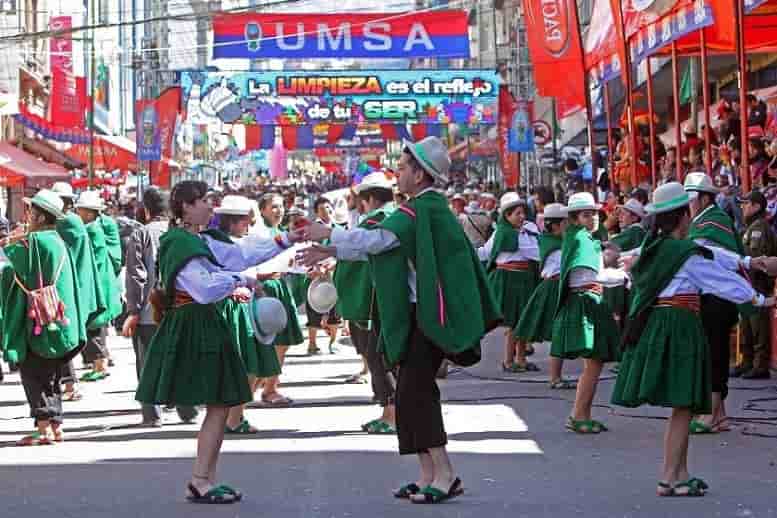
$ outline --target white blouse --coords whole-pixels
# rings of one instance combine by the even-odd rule
[[[539,231],[536,225],[531,222],[525,222],[522,226],[520,230],[517,230],[519,247],[517,251],[513,252],[500,252],[495,260],[497,265],[518,261],[539,261],[539,250],[538,239]],[[480,261],[487,261],[490,257],[494,239],[496,232],[494,232],[487,242],[481,247],[477,249],[478,257]]]
[[[557,250],[552,252],[546,257],[545,262],[543,268],[541,272],[541,278],[546,279],[551,278],[560,274],[561,264],[561,250]]]

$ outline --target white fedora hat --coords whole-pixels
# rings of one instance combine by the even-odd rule
[[[514,207],[520,204],[525,203],[521,198],[519,194],[515,192],[508,192],[501,196],[499,207],[500,213],[504,213],[504,211]]]
[[[711,178],[704,173],[697,172],[695,173],[689,173],[686,177],[684,183],[684,190],[691,192],[704,192],[714,194],[719,194],[719,189],[714,184]]]
[[[678,182],[670,182],[657,188],[653,195],[653,202],[645,207],[646,211],[650,214],[656,214],[671,211],[686,206],[690,203],[690,199],[689,192]]]
[[[28,205],[33,205],[42,210],[54,215],[56,219],[63,219],[65,216],[63,212],[64,203],[61,197],[56,193],[50,190],[42,189],[35,194],[32,198],[23,198],[23,202]]]
[[[585,192],[580,192],[574,194],[569,197],[567,205],[567,211],[572,212],[588,210],[598,210],[601,206],[596,203],[591,193]]]
[[[77,208],[83,208],[98,211],[102,211],[106,209],[105,203],[101,196],[99,191],[90,190],[81,193],[74,205]]]
[[[382,172],[374,172],[365,176],[359,184],[354,187],[355,192],[358,194],[370,189],[381,189],[392,190],[396,184],[396,179],[392,175],[388,175]]]
[[[434,178],[435,182],[444,184],[449,181],[448,175],[451,164],[450,158],[447,147],[444,144],[438,137],[431,136],[423,139],[417,142],[404,141],[403,146],[418,162],[424,170]]]
[[[250,214],[252,207],[251,200],[243,196],[235,195],[227,195],[223,197],[220,206],[214,209],[214,213],[219,214],[227,215],[246,216]]]
[[[546,219],[562,219],[568,216],[567,208],[563,204],[557,203],[553,203],[546,205],[543,211],[543,217]]]
[[[641,202],[631,197],[626,203],[620,206],[622,208],[641,218],[644,218],[646,214],[644,208]]]
[[[326,314],[336,305],[338,298],[336,288],[332,281],[325,277],[319,277],[312,281],[308,289],[307,296],[310,307],[316,312],[322,314]]]
[[[286,328],[288,321],[288,316],[283,304],[279,299],[270,297],[252,298],[251,308],[252,320],[255,335],[258,341],[265,345],[272,345],[275,340],[277,334],[281,332]]]
[[[56,182],[52,185],[51,190],[63,198],[69,198],[71,199],[75,197],[74,191],[72,185],[66,182]]]

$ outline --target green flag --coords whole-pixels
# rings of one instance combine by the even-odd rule
[[[691,66],[690,62],[685,69],[681,80],[679,96],[679,100],[681,105],[685,104],[690,102],[692,97],[692,89]]]

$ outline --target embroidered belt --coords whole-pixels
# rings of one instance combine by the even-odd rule
[[[176,290],[175,295],[174,301],[172,307],[175,308],[181,307],[190,304],[194,303],[194,300],[187,292]]]
[[[598,295],[603,295],[603,288],[602,284],[596,283],[592,283],[584,285],[577,287],[572,287],[571,291],[575,293],[582,293],[586,292]]]
[[[680,295],[676,295],[671,297],[657,299],[653,307],[670,307],[686,309],[695,313],[700,313],[700,308],[701,300],[699,294],[684,294]]]
[[[529,270],[530,265],[530,261],[513,261],[496,265],[497,270],[513,271],[525,271]]]

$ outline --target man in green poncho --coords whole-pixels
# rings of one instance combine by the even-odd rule
[[[409,498],[415,503],[438,503],[462,493],[461,482],[456,476],[446,450],[447,439],[443,424],[439,390],[435,381],[437,371],[446,356],[460,363],[470,365],[479,359],[480,341],[485,334],[499,324],[501,316],[475,252],[443,196],[433,188],[436,183],[447,183],[450,160],[445,145],[437,137],[428,137],[416,143],[406,142],[399,164],[398,189],[412,198],[374,229],[333,229],[316,223],[306,229],[307,237],[315,241],[330,239],[338,255],[352,260],[360,256],[371,260],[381,329],[382,351],[388,366],[399,366],[396,391],[396,415],[400,454],[418,454],[422,473],[417,481],[403,486],[394,495],[399,498]],[[314,247],[301,254],[301,260],[309,266],[327,255]]]
[[[21,446],[42,445],[63,441],[62,424],[63,416],[60,380],[62,365],[70,360],[80,349],[82,336],[78,302],[78,287],[73,264],[68,249],[56,230],[57,221],[63,218],[61,198],[50,190],[41,190],[31,199],[24,200],[28,207],[28,235],[3,249],[11,266],[4,270],[0,284],[4,310],[2,347],[6,361],[16,363],[20,366],[21,379],[37,431],[16,443]]]
[[[93,364],[93,370],[82,376],[81,380],[90,382],[102,380],[108,376],[108,362],[109,354],[106,341],[106,328],[122,311],[118,273],[121,268],[121,251],[117,228],[112,219],[100,214],[106,208],[98,191],[86,191],[80,195],[75,205],[78,215],[86,226],[94,254],[98,281],[98,304],[105,308],[89,324],[87,334],[87,344],[84,350],[84,362]]]

